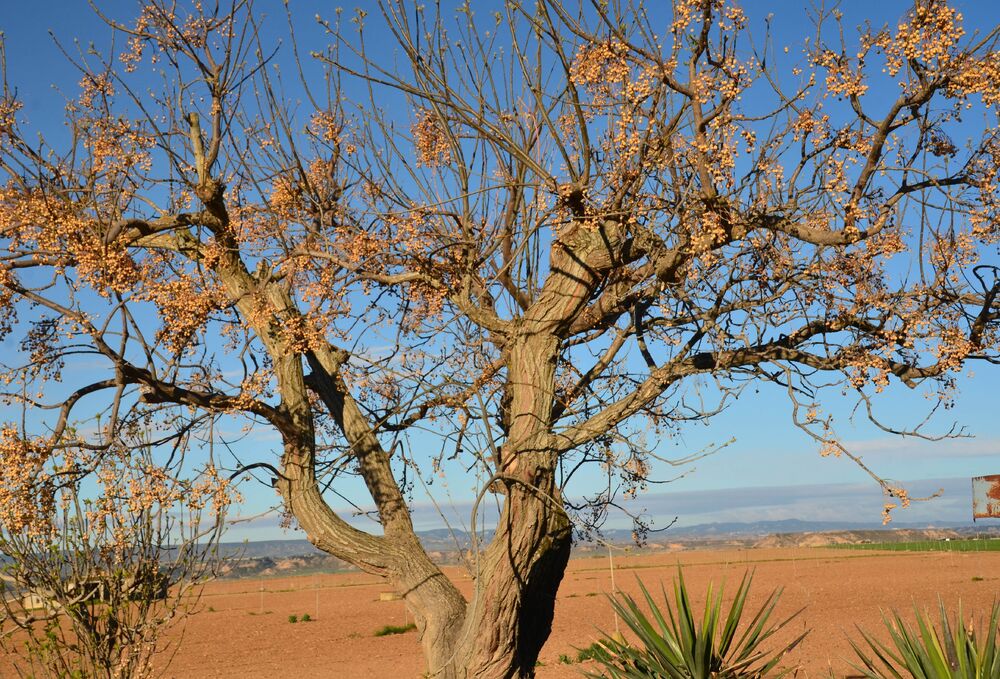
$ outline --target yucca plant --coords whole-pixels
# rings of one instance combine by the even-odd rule
[[[994,601],[986,632],[977,636],[971,624],[967,627],[963,624],[964,616],[960,605],[953,625],[943,605],[940,601],[940,627],[935,627],[929,615],[916,610],[916,628],[907,627],[897,612],[882,617],[891,637],[891,643],[883,643],[859,628],[866,650],[852,640],[852,644],[861,664],[854,667],[868,679],[884,679],[910,677],[917,679],[1000,679],[1000,641],[997,636],[1000,623],[1000,602]]]
[[[674,583],[674,606],[663,589],[664,613],[640,580],[639,585],[651,614],[646,614],[634,599],[624,593],[609,597],[612,607],[638,638],[639,646],[633,647],[620,638],[605,636],[600,643],[602,648],[593,656],[602,667],[600,673],[586,673],[590,677],[609,677],[616,679],[658,678],[691,679],[761,677],[773,672],[777,678],[791,671],[775,669],[782,658],[806,636],[805,632],[776,650],[766,650],[763,643],[793,620],[801,611],[776,624],[768,623],[782,591],[776,588],[748,622],[744,622],[747,595],[752,581],[752,573],[746,573],[725,616],[722,612],[723,592],[721,586],[715,594],[710,584],[701,621],[697,621],[680,567]]]

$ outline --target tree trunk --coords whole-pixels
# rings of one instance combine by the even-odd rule
[[[454,673],[452,667],[457,657],[456,649],[467,607],[466,601],[454,585],[429,558],[415,537],[414,543],[405,547],[396,562],[396,571],[388,580],[404,598],[409,609],[413,615],[420,635],[421,643],[430,676],[451,679],[463,676]]]
[[[461,679],[508,679],[533,677],[538,654],[550,634],[557,591],[570,554],[572,530],[554,474],[558,457],[552,444],[551,419],[555,390],[555,367],[560,344],[549,323],[526,318],[519,335],[511,339],[508,346],[508,374],[505,397],[509,409],[506,415],[507,440],[494,461],[498,470],[493,490],[506,495],[494,538],[476,564],[475,586],[450,670]],[[559,304],[567,304],[566,295],[554,295]]]
[[[553,496],[539,498],[537,490],[515,483],[507,486],[508,497],[494,539],[480,560],[473,598],[468,607],[451,674],[445,675],[464,678],[505,679],[533,677],[539,652],[550,634],[557,590],[564,574],[571,547],[571,524],[564,510],[553,502]]]

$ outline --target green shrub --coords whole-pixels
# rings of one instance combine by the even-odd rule
[[[310,614],[306,613],[300,617],[301,622],[308,622],[312,621]]]
[[[650,612],[649,617],[632,598],[625,594],[609,598],[614,609],[638,638],[640,645],[636,649],[620,638],[606,636],[594,648],[594,659],[603,666],[601,674],[587,673],[589,677],[611,677],[615,679],[645,679],[652,678],[691,679],[761,677],[773,671],[783,656],[805,638],[805,632],[776,650],[764,650],[765,641],[788,624],[801,610],[779,623],[768,624],[782,590],[775,590],[746,624],[741,626],[752,574],[745,574],[727,613],[722,617],[722,588],[715,595],[710,585],[701,622],[696,621],[681,569],[678,575],[674,582],[674,599],[677,612],[663,590],[665,611],[659,608],[641,581],[639,585]],[[790,670],[780,670],[776,676],[787,674]]]
[[[288,616],[288,622],[293,624],[298,622],[298,616],[293,614]]]
[[[976,635],[971,626],[965,627],[961,603],[953,625],[949,618],[943,604],[939,602],[940,627],[935,627],[929,614],[915,610],[916,628],[908,627],[895,610],[890,616],[882,616],[890,635],[891,643],[883,643],[859,628],[866,650],[852,640],[851,644],[862,664],[854,667],[869,679],[901,679],[905,676],[911,676],[915,679],[995,679],[1000,676],[1000,643],[998,639],[1000,619],[1000,603],[995,600],[985,634]]]
[[[379,637],[397,634],[402,634],[412,630],[416,629],[416,625],[412,623],[400,626],[396,625],[387,625],[374,632],[374,636]]]

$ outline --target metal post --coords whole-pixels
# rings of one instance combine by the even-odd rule
[[[614,564],[611,544],[606,542],[605,545],[607,546],[609,557],[609,566],[611,579],[612,591],[613,595],[616,596],[618,592],[615,581]],[[621,638],[619,623],[619,617],[615,609],[614,616],[616,640]]]

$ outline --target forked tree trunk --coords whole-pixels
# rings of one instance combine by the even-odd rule
[[[495,461],[498,470],[493,489],[506,495],[494,538],[476,563],[474,594],[468,603],[429,558],[417,538],[385,452],[339,377],[337,356],[319,351],[310,356],[310,385],[322,399],[354,449],[360,470],[379,509],[385,536],[370,536],[349,526],[326,506],[313,471],[315,458],[313,427],[300,361],[277,361],[283,381],[283,400],[289,417],[284,463],[285,477],[279,484],[288,506],[315,545],[372,573],[384,576],[405,599],[419,628],[430,677],[445,679],[519,679],[533,677],[539,652],[550,634],[556,596],[570,553],[572,530],[555,477],[558,455],[551,432],[555,368],[560,342],[547,323],[532,319],[525,322],[520,336],[511,342],[509,353],[507,438]],[[552,296],[562,306],[573,306],[573,297],[557,290]]]
[[[312,471],[314,458],[312,422],[303,387],[283,389],[287,422],[282,480],[278,483],[286,502],[315,546],[385,578],[403,596],[417,623],[430,677],[445,679],[500,679],[533,677],[538,654],[550,634],[556,594],[568,561],[572,531],[553,472],[557,458],[546,429],[546,418],[551,409],[551,354],[556,343],[549,337],[544,345],[512,352],[529,360],[518,360],[521,388],[511,401],[517,413],[510,431],[519,435],[499,462],[500,469],[494,489],[506,495],[495,536],[478,561],[473,597],[469,603],[426,554],[415,534],[388,467],[387,457],[369,431],[355,422],[360,418],[335,381],[335,371],[325,367],[320,356],[314,364],[312,381],[357,449],[361,468],[380,509],[385,536],[371,536],[348,525],[327,506]],[[276,364],[285,384],[303,383],[301,363],[288,360]]]

